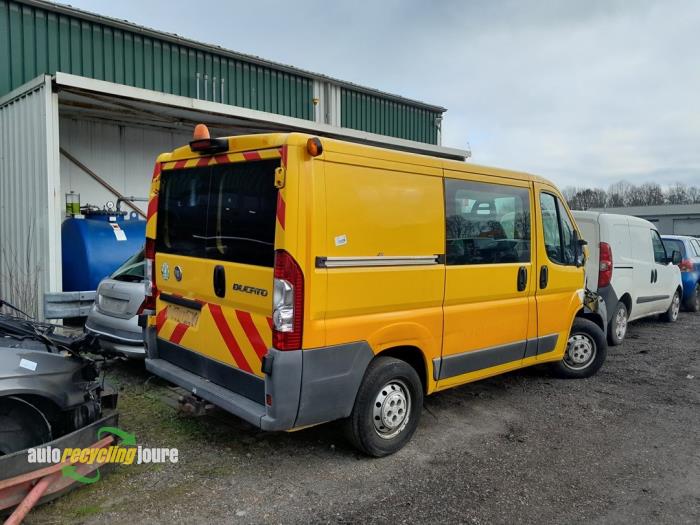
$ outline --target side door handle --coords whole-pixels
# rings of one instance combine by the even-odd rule
[[[518,268],[517,285],[517,289],[519,292],[525,290],[527,285],[527,269],[524,265]]]
[[[547,287],[548,283],[548,269],[547,265],[543,265],[540,269],[539,284],[541,289],[543,289]]]
[[[226,281],[225,270],[222,265],[218,265],[214,268],[213,277],[213,286],[216,296],[223,298],[226,292]]]

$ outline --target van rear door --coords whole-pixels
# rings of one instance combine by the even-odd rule
[[[155,267],[159,296],[156,308],[159,357],[263,404],[264,388],[260,361],[271,345],[272,288],[278,192],[274,184],[275,170],[280,164],[279,151],[275,149],[250,154],[221,156],[211,159],[211,165],[198,158],[199,166],[189,167],[182,161],[161,172],[158,212]],[[227,162],[231,157],[240,158],[240,162]],[[213,163],[223,157],[224,163]]]

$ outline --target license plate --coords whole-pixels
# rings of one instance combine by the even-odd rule
[[[100,305],[103,310],[115,313],[124,313],[126,310],[129,301],[102,296],[100,299]]]
[[[168,305],[168,318],[176,322],[184,324],[191,327],[197,324],[200,312],[199,311],[176,305]]]

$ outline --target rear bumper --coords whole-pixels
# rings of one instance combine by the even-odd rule
[[[102,324],[91,315],[86,322],[85,329],[87,332],[98,336],[98,341],[101,348],[106,351],[119,354],[129,358],[140,359],[144,359],[146,353],[144,343],[142,329],[135,323],[136,331],[117,329]]]
[[[85,325],[86,330],[114,343],[130,345],[138,345],[143,346],[143,333],[142,329],[138,324],[138,315],[128,319],[121,319],[105,315],[93,309],[89,315]]]
[[[265,357],[264,378],[249,374],[156,337],[154,327],[146,329],[147,352],[146,365],[147,370],[219,406],[255,426],[268,431],[286,430],[325,422],[349,416],[366,368],[374,355],[366,341],[307,350],[285,351],[270,349]]]

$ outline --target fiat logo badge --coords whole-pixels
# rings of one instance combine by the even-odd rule
[[[161,266],[161,273],[162,277],[164,280],[168,280],[170,275],[170,273],[169,266],[167,262],[164,262]]]
[[[175,278],[177,281],[181,281],[182,279],[182,270],[180,266],[176,266],[174,269],[174,274]]]

